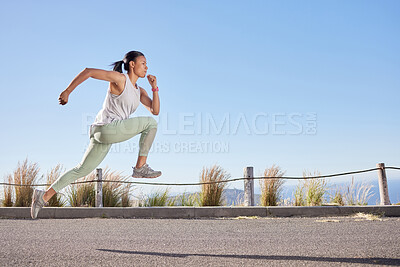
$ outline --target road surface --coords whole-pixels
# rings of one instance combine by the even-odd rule
[[[1,245],[0,250],[0,266],[303,266],[367,266],[400,265],[400,218],[384,218],[374,221],[352,217],[292,218],[196,219],[58,219],[18,220],[4,219],[0,220]]]

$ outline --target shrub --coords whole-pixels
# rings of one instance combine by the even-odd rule
[[[95,187],[94,183],[84,183],[80,184],[74,184],[69,187],[67,191],[69,204],[73,207],[94,207],[95,205]],[[84,177],[77,180],[77,182],[95,180],[95,173],[93,172],[87,176]]]
[[[2,202],[3,206],[6,207],[12,207],[13,205],[13,186],[9,185],[5,185],[4,188],[4,199]],[[12,184],[13,182],[12,176],[11,175],[7,175],[6,182]]]
[[[305,179],[306,191],[306,197],[307,205],[310,206],[319,206],[323,203],[324,199],[324,196],[327,191],[327,183],[325,179],[307,179],[306,181]],[[313,177],[322,175],[317,171],[314,171],[314,173],[307,172],[303,172],[303,177]]]
[[[131,184],[127,184],[122,188],[121,201],[121,206],[124,207],[130,207],[131,205],[130,190],[131,192]]]
[[[200,205],[200,194],[198,193],[192,193],[194,194],[186,193],[182,193],[176,197],[176,201],[177,199],[176,205],[183,206],[196,206]]]
[[[324,196],[327,191],[327,184],[326,179],[316,178],[314,179],[308,179],[300,180],[296,188],[295,195],[295,206],[318,206],[322,204],[324,200]],[[303,176],[304,178],[320,176],[320,174],[318,171],[314,171],[314,173],[304,171]]]
[[[226,186],[226,182],[223,182],[229,179],[230,175],[225,172],[220,166],[215,165],[210,168],[203,167],[202,174],[201,172],[200,182],[205,183],[212,183],[210,184],[204,184],[201,186],[200,201],[200,206],[218,206],[222,205],[222,195],[223,191]]]
[[[110,171],[107,166],[103,174],[103,181],[111,181],[109,182],[104,182],[102,186],[103,198],[103,207],[125,207],[130,206],[130,188],[131,188],[130,184],[125,185],[122,183],[115,181],[127,181],[128,177],[124,176],[120,173],[115,171]]]
[[[334,200],[330,201],[341,206],[344,206],[345,205],[343,193],[342,193],[340,188],[336,187],[336,188],[333,195],[333,199]]]
[[[36,182],[38,174],[40,169],[37,163],[30,163],[27,158],[22,164],[19,161],[17,167],[13,173],[13,184],[23,184],[28,186],[15,186],[15,207],[29,207],[31,204],[32,196],[34,189],[32,185]]]
[[[102,193],[103,195],[103,207],[113,207],[130,206],[130,185],[125,185],[117,181],[126,181],[128,177],[125,177],[119,173],[115,171],[111,171],[106,167],[103,173]],[[95,198],[96,194],[95,189],[95,182],[89,183],[75,184],[71,186],[68,192],[68,197],[70,205],[74,207],[84,206],[93,207],[95,206]],[[87,176],[77,180],[77,182],[82,181],[89,181],[96,180],[96,170],[95,170]]]
[[[352,180],[345,190],[344,194],[344,200],[347,206],[348,205],[366,205],[368,204],[368,200],[374,195],[371,191],[372,187],[374,186],[366,183],[355,183],[354,181],[354,177],[352,177]]]
[[[298,184],[297,184],[294,196],[295,199],[294,204],[296,206],[306,206],[305,193],[304,194],[305,188],[305,181],[306,180],[302,181],[299,180]]]
[[[276,178],[272,178],[270,179],[266,179],[260,180],[261,194],[261,205],[266,206],[277,206],[278,201],[280,200],[280,196],[281,194],[284,181],[283,179]],[[272,167],[265,169],[264,173],[264,177],[281,177],[285,174],[281,170],[279,166],[272,165]]]
[[[169,194],[169,190],[168,188],[163,191],[159,190],[151,193],[145,200],[143,206],[147,207],[158,206],[167,206],[165,205],[171,206],[174,204],[174,200],[169,200],[168,192]],[[141,206],[142,206],[142,204],[138,205]]]

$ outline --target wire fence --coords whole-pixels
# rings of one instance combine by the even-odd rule
[[[295,180],[314,179],[329,178],[343,176],[347,175],[364,173],[371,172],[383,169],[394,170],[400,170],[400,167],[385,167],[381,168],[374,168],[356,171],[345,172],[327,175],[303,177],[296,176],[268,177],[263,176],[247,178],[246,177],[234,178],[221,181],[208,182],[188,183],[164,183],[148,182],[132,181],[110,180],[100,180],[103,183],[111,182],[112,183],[133,184],[144,185],[169,186],[192,186],[208,184],[226,183],[231,182],[249,179],[259,180],[266,179],[278,179]],[[38,186],[36,187],[45,186],[49,186],[52,184],[21,184],[9,183],[1,182],[0,185],[7,186],[27,186],[31,187]],[[73,184],[83,184],[88,183],[99,182],[99,180],[93,179],[95,180],[81,181],[70,183]]]

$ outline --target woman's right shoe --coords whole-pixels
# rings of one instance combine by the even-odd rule
[[[35,189],[32,196],[31,213],[31,217],[34,219],[36,219],[38,214],[41,209],[45,204],[45,201],[43,200],[43,196],[45,193],[45,191],[41,190]]]
[[[133,167],[133,172],[132,177],[137,178],[156,178],[162,175],[161,171],[155,171],[146,164],[145,164],[140,168]]]

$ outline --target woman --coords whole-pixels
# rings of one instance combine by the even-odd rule
[[[97,69],[86,69],[81,72],[59,96],[59,103],[63,105],[67,104],[70,93],[80,84],[90,77],[95,79],[104,80],[109,82],[109,88],[102,108],[90,128],[90,144],[86,151],[80,164],[63,174],[51,185],[47,191],[35,189],[32,197],[31,216],[35,219],[39,211],[50,198],[62,189],[77,179],[86,176],[98,166],[103,160],[107,154],[112,144],[127,140],[140,133],[141,135],[139,143],[139,153],[136,165],[133,169],[132,177],[141,178],[155,178],[161,175],[161,171],[155,171],[146,164],[147,156],[156,134],[157,128],[157,123],[153,117],[140,117],[128,118],[136,110],[140,101],[154,116],[159,114],[160,106],[156,76],[151,75],[147,75],[148,80],[152,88],[153,96],[152,100],[148,95],[147,92],[136,84],[137,80],[145,77],[148,69],[145,56],[141,52],[135,51],[130,51],[125,56],[123,60],[113,63],[113,71],[108,71]],[[122,64],[127,72],[125,75],[122,70]]]

